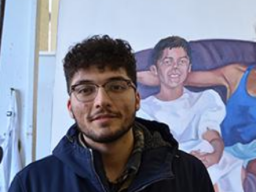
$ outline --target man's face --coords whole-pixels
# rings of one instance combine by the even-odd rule
[[[161,85],[162,86],[166,87],[171,88],[183,87],[183,84],[187,77],[188,73],[190,70],[190,63],[188,55],[182,47],[179,47],[170,49],[168,48],[164,49],[162,57],[157,61],[157,65],[156,69]]]
[[[120,138],[127,133],[130,129],[134,121],[136,110],[140,109],[139,108],[140,98],[138,93],[134,89],[131,85],[125,91],[121,91],[121,93],[115,93],[117,88],[119,91],[118,87],[114,87],[113,91],[106,91],[106,85],[105,88],[101,87],[98,88],[98,91],[94,99],[89,101],[83,102],[79,101],[75,95],[75,90],[72,92],[67,104],[71,117],[73,117],[77,123],[84,136],[86,141],[100,143],[109,143],[115,141]],[[115,79],[121,79],[130,80],[125,70],[121,69],[114,71],[107,69],[100,71],[96,67],[92,67],[86,70],[81,70],[76,73],[71,81],[71,85],[84,85],[84,83],[91,83],[99,85],[103,85]]]

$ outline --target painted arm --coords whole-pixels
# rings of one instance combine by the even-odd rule
[[[212,146],[213,148],[213,152],[211,153],[202,152],[198,151],[192,151],[191,154],[195,156],[202,161],[207,168],[219,162],[222,156],[224,148],[224,144],[222,139],[217,131],[209,129],[203,136],[203,138],[209,142]]]
[[[187,79],[185,83],[186,85],[202,87],[221,85],[225,86],[227,89],[227,98],[229,98],[236,88],[239,83],[240,79],[245,71],[246,71],[247,66],[243,64],[239,63],[233,63],[213,70],[205,71],[194,71],[190,72]]]
[[[159,81],[158,77],[155,75],[150,71],[138,71],[137,74],[137,81],[142,84],[150,86],[158,86],[160,84]]]
[[[202,95],[201,100],[198,100],[202,106],[199,111],[200,116],[200,120],[197,126],[198,126],[198,135],[200,135],[202,140],[204,140],[208,142],[211,146],[212,147],[212,151],[208,150],[206,150],[202,147],[201,149],[192,151],[191,154],[195,156],[201,160],[205,165],[207,168],[215,164],[218,164],[223,154],[224,147],[224,143],[222,138],[220,134],[220,124],[223,120],[225,118],[226,112],[226,108],[220,97],[217,92],[216,92],[212,90],[208,90],[204,92],[202,92]],[[205,101],[210,101],[210,102],[206,104]]]
[[[221,68],[218,69],[206,71],[192,71],[189,73],[185,83],[186,85],[193,86],[203,87],[219,85],[226,85],[224,76]]]

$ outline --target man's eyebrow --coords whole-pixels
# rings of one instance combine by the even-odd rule
[[[186,55],[179,58],[184,58],[189,59],[189,57],[190,56]]]
[[[72,87],[83,84],[91,83],[92,84],[96,84],[94,81],[90,80],[85,80],[83,79],[78,81],[73,85],[70,86]],[[113,81],[118,80],[130,80],[130,79],[122,77],[123,76],[119,76],[115,77],[111,77],[105,80],[105,82]]]
[[[121,76],[116,76],[118,77],[112,77],[107,79],[106,82],[110,81],[119,80],[131,80],[126,78],[125,78]]]
[[[188,55],[184,55],[184,56],[179,57],[179,59],[184,58],[189,59],[189,56]],[[167,56],[162,59],[175,59],[172,57]]]
[[[80,80],[78,81],[74,84],[70,86],[73,87],[78,85],[90,83],[95,83],[93,81],[89,80]]]

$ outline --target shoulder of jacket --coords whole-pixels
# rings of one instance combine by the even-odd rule
[[[22,176],[29,175],[37,173],[44,171],[47,171],[53,168],[54,166],[55,168],[57,164],[60,163],[60,160],[54,156],[52,155],[51,155],[36,161],[29,164],[18,173],[18,175],[22,177]]]

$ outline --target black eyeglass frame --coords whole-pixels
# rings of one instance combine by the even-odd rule
[[[90,82],[84,81],[86,82],[80,82],[77,84],[71,85],[70,90],[69,96],[70,95],[74,92],[76,91],[76,87],[79,86],[86,84],[95,85],[93,86],[97,87],[97,91],[94,98],[87,101],[84,101],[78,98],[77,95],[78,94],[74,94],[77,100],[83,103],[90,102],[94,100],[97,95],[99,87],[103,87],[106,92],[105,87],[108,83],[116,81],[122,81],[126,82],[127,86],[133,88],[136,92],[137,87],[136,86],[132,81],[132,80],[121,78],[116,78],[118,79],[113,79],[108,81],[101,85],[95,84],[97,83]]]

